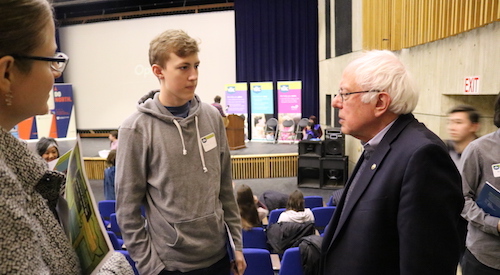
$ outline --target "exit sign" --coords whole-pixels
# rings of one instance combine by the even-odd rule
[[[471,77],[465,77],[465,88],[464,93],[467,94],[479,94],[479,76],[473,76]]]

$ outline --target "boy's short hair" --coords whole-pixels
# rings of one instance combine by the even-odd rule
[[[150,42],[149,57],[150,65],[156,64],[162,67],[165,65],[168,60],[170,53],[173,53],[180,57],[185,57],[199,52],[198,43],[195,39],[191,38],[187,33],[181,30],[167,30],[156,37]]]
[[[473,123],[479,123],[480,115],[478,111],[473,107],[469,105],[461,104],[463,105],[459,105],[451,109],[448,113],[448,115],[454,113],[460,112],[464,112],[468,114],[469,120]]]

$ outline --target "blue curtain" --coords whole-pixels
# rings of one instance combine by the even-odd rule
[[[304,118],[313,115],[319,117],[319,74],[318,39],[318,0],[235,0],[236,64],[236,82],[253,82],[272,81],[276,87],[276,81],[302,81],[302,111]]]

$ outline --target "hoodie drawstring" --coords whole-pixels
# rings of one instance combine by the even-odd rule
[[[199,152],[202,163],[204,173],[208,172],[208,170],[205,164],[205,161],[203,152],[202,148],[201,139],[199,131],[198,122],[198,118],[199,117],[195,116],[195,122],[197,134],[198,144]]]
[[[177,120],[175,119],[173,119],[173,122],[177,128],[180,136],[183,150],[183,155],[187,155],[187,151],[186,149],[184,140],[181,127]]]

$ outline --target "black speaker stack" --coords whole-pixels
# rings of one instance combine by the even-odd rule
[[[347,179],[348,173],[348,156],[345,156],[345,139],[339,128],[327,128],[325,131],[324,140],[320,141],[316,141],[304,140],[299,142],[298,175],[298,187],[318,188],[335,189],[343,187]]]

